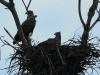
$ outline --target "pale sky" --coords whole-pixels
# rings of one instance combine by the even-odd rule
[[[82,25],[79,18],[78,11],[78,0],[32,0],[32,2],[29,9],[32,10],[33,10],[34,14],[37,15],[36,21],[37,19],[35,30],[34,28],[33,36],[30,38],[34,38],[33,39],[41,42],[48,39],[49,38],[53,38],[55,32],[61,31],[61,35],[62,39],[61,38],[62,43],[66,41],[74,36],[74,32],[76,35],[77,38],[77,34],[78,35],[82,36],[81,35],[83,31]],[[10,33],[13,37],[16,34],[17,30],[13,17],[11,13],[8,9],[4,9],[7,8],[1,4],[0,5],[0,36],[4,36],[5,37],[3,39],[7,40],[11,45],[13,41],[4,30],[3,27],[5,27]],[[9,62],[8,61],[5,66],[5,58],[6,60],[12,52],[13,54],[13,50],[12,48],[8,46],[3,46],[5,47],[1,47],[1,59],[0,63],[0,68],[4,68],[8,66]],[[21,23],[26,19],[25,10],[24,6],[21,0],[14,0],[15,6],[16,9]],[[82,12],[82,16],[85,22],[86,22],[87,18],[87,14],[88,10],[92,3],[92,0],[82,0],[82,4],[81,8]],[[92,30],[92,35],[95,36],[100,36],[98,32],[100,30],[99,27],[99,23],[97,23],[95,27]],[[1,75],[5,75],[6,71],[0,71],[0,73]],[[97,17],[97,13],[96,15],[93,19],[92,22],[94,22]],[[0,42],[0,46],[4,45],[2,44],[4,43]],[[26,5],[28,2],[28,0],[26,0]],[[77,28],[82,27],[79,29]],[[75,32],[77,30],[76,34]]]

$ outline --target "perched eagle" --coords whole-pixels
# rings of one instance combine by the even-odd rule
[[[27,19],[22,23],[21,27],[22,27],[23,32],[26,39],[27,41],[29,37],[32,36],[33,31],[35,26],[35,27],[36,21],[35,19],[37,16],[33,14],[33,11],[31,11],[30,10],[25,13],[27,14]],[[20,39],[20,35],[18,34],[18,31],[17,31],[17,34],[15,35],[15,37],[14,37],[15,41],[13,41],[13,44],[16,44],[16,42],[20,42],[22,40]],[[15,42],[15,41],[17,41]]]
[[[59,47],[61,44],[61,33],[60,32],[56,32],[55,34],[54,32],[55,38],[49,38],[49,39],[38,44],[38,46],[56,46],[57,43]]]

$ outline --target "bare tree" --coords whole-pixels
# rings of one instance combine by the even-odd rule
[[[81,13],[81,0],[79,0],[78,5],[79,16],[82,24],[83,26],[84,31],[83,32],[81,40],[81,45],[83,46],[87,46],[88,42],[87,43],[89,35],[89,31],[94,27],[99,20],[100,16],[99,14],[98,17],[95,22],[91,25],[90,26],[93,15],[94,17],[95,12],[97,9],[98,4],[99,0],[93,0],[93,3],[89,9],[87,21],[86,23],[83,21]],[[100,13],[99,11],[98,14]]]
[[[14,48],[15,52],[10,58],[11,59],[9,67],[4,69],[8,69],[8,75],[12,75],[10,74],[17,69],[18,70],[16,74],[14,75],[82,75],[86,74],[83,72],[85,71],[90,67],[87,67],[87,65],[90,66],[91,69],[94,69],[93,66],[100,63],[100,50],[96,49],[96,45],[92,43],[90,45],[88,42],[89,38],[89,34],[90,30],[94,27],[99,20],[100,16],[100,10],[97,11],[98,15],[97,19],[95,20],[93,24],[91,24],[91,21],[94,15],[95,15],[95,10],[96,12],[98,4],[100,1],[98,0],[93,0],[93,2],[90,8],[89,7],[88,16],[86,23],[84,21],[82,17],[81,10],[81,0],[78,0],[78,11],[80,20],[82,24],[84,30],[82,35],[81,38],[81,42],[80,44],[80,39],[74,40],[76,39],[72,39],[68,40],[68,44],[65,44],[61,45],[57,43],[61,43],[61,39],[60,32],[59,33],[59,37],[56,33],[56,37],[51,39],[47,39],[47,40],[38,44],[39,45],[28,46],[28,42],[26,41],[24,36],[23,33],[21,26],[20,28],[20,23],[17,15],[16,10],[14,6],[13,0],[9,0],[9,2],[7,2],[4,0],[0,0],[0,4],[1,3],[5,6],[10,10],[14,18],[16,25],[17,28],[19,32],[22,42],[23,46],[18,45],[18,48],[17,48],[14,46],[13,46],[5,40],[0,39],[4,44],[4,45],[6,44]],[[31,0],[29,2],[27,6],[26,5],[24,1],[25,0],[22,0],[23,3],[25,7],[25,8],[27,12],[30,5],[31,1]],[[6,28],[4,28],[5,30],[13,40],[14,40],[10,33],[8,32]],[[98,69],[98,64],[97,67]]]

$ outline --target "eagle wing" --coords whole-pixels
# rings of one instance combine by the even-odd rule
[[[36,24],[35,25],[36,21],[34,17],[32,17],[28,19],[23,22],[21,26],[25,37],[28,37],[30,33],[32,33]]]

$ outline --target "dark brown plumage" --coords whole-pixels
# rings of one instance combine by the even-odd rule
[[[33,12],[32,11],[28,11],[26,13],[27,14],[27,19],[22,23],[21,27],[22,27],[22,30],[23,30],[24,36],[25,36],[26,40],[28,39],[32,34],[35,26],[35,27],[36,21],[35,19],[37,16],[34,16]],[[17,34],[15,35],[15,37],[14,37],[15,41],[13,41],[13,44],[16,44],[16,42],[20,42],[21,40],[17,30]],[[17,41],[15,42],[15,41]]]
[[[38,44],[38,46],[56,46],[57,43],[59,47],[61,44],[61,33],[60,32],[56,32],[55,34],[54,32],[55,38],[49,38],[49,39]]]

